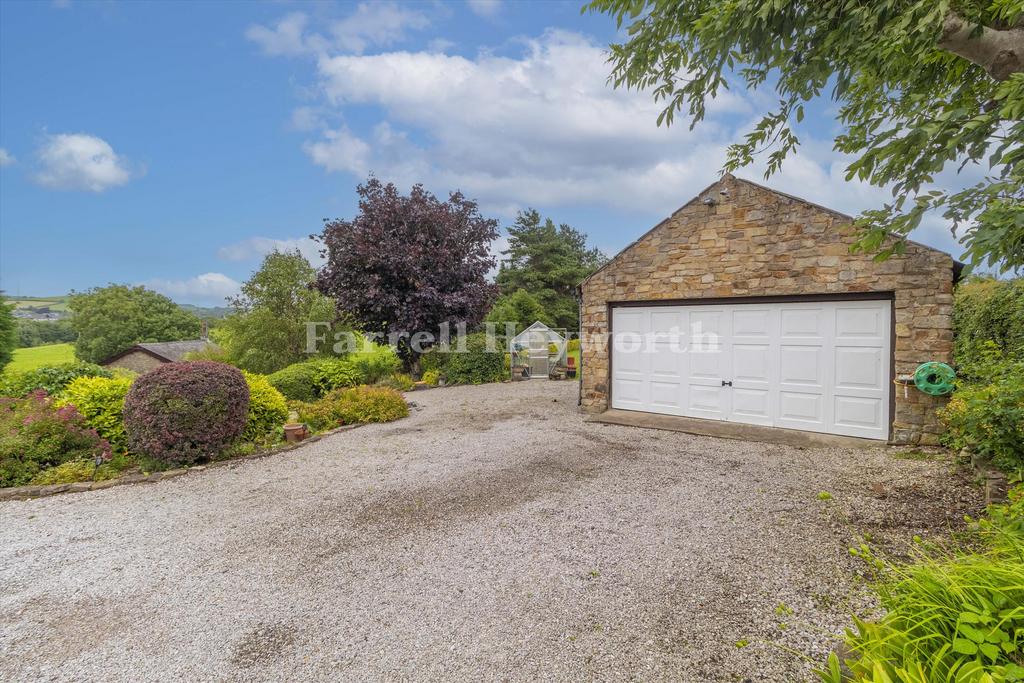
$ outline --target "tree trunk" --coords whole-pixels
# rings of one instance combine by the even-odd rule
[[[942,33],[937,45],[941,49],[957,55],[982,67],[994,79],[1000,81],[1006,80],[1013,74],[1024,70],[1024,28],[1018,27],[1003,30],[977,26],[961,17],[953,10],[946,15]]]

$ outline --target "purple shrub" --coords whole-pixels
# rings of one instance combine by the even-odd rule
[[[245,428],[249,403],[249,389],[241,372],[232,366],[210,361],[168,363],[140,377],[134,383],[125,400],[124,417],[131,450],[167,463],[185,463],[216,456],[242,434]]]

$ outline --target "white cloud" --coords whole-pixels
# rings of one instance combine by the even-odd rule
[[[592,206],[640,212],[646,217],[623,228],[622,245],[637,235],[651,215],[667,215],[717,178],[730,143],[740,139],[772,103],[765,93],[722,91],[694,131],[682,116],[669,129],[655,124],[663,103],[655,102],[651,93],[611,88],[606,49],[584,35],[551,29],[539,37],[521,40],[522,53],[510,56],[482,50],[476,57],[444,54],[448,46],[439,42],[420,52],[394,51],[366,55],[341,53],[332,48],[316,54],[316,80],[322,98],[307,128],[320,131],[302,144],[311,161],[329,172],[351,174],[361,181],[369,172],[405,188],[419,181],[441,196],[455,188],[480,201],[485,212],[509,217],[522,207]],[[805,136],[797,153],[786,161],[781,172],[763,181],[763,160],[741,171],[741,175],[851,215],[892,200],[888,190],[844,178],[850,158],[832,150],[832,141]],[[940,221],[934,220],[920,233],[925,242],[956,251]],[[331,120],[357,121],[364,117],[345,117],[351,108],[383,113],[370,129],[326,123]],[[942,174],[939,185],[955,187],[965,182]]]
[[[329,171],[345,171],[360,176],[365,176],[370,167],[370,158],[372,151],[367,143],[349,132],[346,128],[335,130],[326,130],[320,140],[306,143],[303,148],[314,162]]]
[[[209,272],[191,278],[182,280],[152,279],[142,284],[163,294],[178,302],[217,305],[225,305],[227,297],[239,295],[240,283],[222,273]]]
[[[15,157],[9,153],[6,149],[0,147],[0,167],[11,165],[15,163],[16,161]]]
[[[399,6],[391,2],[359,3],[355,12],[346,18],[333,24],[331,30],[336,45],[343,50],[359,53],[371,45],[380,46],[387,46],[404,40],[407,30],[419,30],[429,26],[429,21],[425,15]]]
[[[286,15],[270,28],[260,25],[252,25],[245,32],[246,38],[260,45],[265,53],[272,56],[319,55],[333,49],[349,53],[361,53],[371,46],[388,46],[403,41],[409,31],[420,30],[429,26],[429,19],[423,13],[402,7],[393,2],[363,2],[358,5],[353,13],[342,19],[330,22],[326,34],[307,31],[308,17],[305,13],[296,12]]]
[[[483,17],[493,17],[500,11],[502,3],[501,0],[466,0],[472,12]]]
[[[493,207],[511,208],[528,204],[562,204],[589,201],[628,207],[672,208],[689,187],[697,189],[722,160],[727,139],[723,127],[709,121],[695,133],[682,124],[668,129],[654,125],[660,107],[645,93],[612,90],[607,84],[608,69],[604,49],[578,34],[550,31],[539,39],[525,41],[525,52],[517,58],[481,54],[474,59],[431,52],[322,56],[317,60],[320,83],[327,104],[341,110],[350,105],[375,105],[384,109],[388,117],[364,137],[345,127],[326,130],[318,140],[307,141],[304,148],[313,161],[327,170],[364,176],[370,171],[405,186],[420,181],[441,192],[457,188]],[[711,107],[712,114],[747,110],[744,99],[726,92]]]
[[[258,259],[275,251],[285,252],[297,249],[316,267],[324,263],[319,253],[321,245],[317,242],[307,237],[303,238],[279,239],[263,237],[252,237],[220,248],[217,253],[219,258],[230,261],[248,261]]]
[[[285,16],[276,23],[272,29],[259,25],[252,25],[246,30],[245,35],[248,39],[260,45],[265,53],[272,56],[305,54],[313,47],[308,42],[309,38],[304,33],[308,18],[303,12],[295,12]]]
[[[40,185],[59,190],[81,190],[99,192],[128,183],[133,175],[127,160],[116,154],[110,145],[100,137],[80,133],[48,135],[38,154],[40,169],[34,178]]]

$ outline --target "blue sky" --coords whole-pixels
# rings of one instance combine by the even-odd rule
[[[148,284],[182,302],[220,304],[272,248],[298,246],[315,259],[315,247],[305,236],[318,230],[322,218],[354,215],[356,184],[372,172],[405,188],[418,181],[442,197],[455,188],[478,200],[484,213],[509,224],[517,209],[529,206],[586,231],[595,245],[613,254],[715,179],[726,148],[773,102],[770,93],[730,92],[713,103],[707,120],[691,132],[683,119],[670,129],[656,128],[657,106],[646,93],[616,92],[606,85],[605,48],[615,37],[614,21],[601,15],[579,15],[580,2],[517,2],[493,0],[409,3],[195,2],[70,2],[0,2],[0,288],[12,295],[48,295],[115,282]],[[837,128],[830,103],[814,104],[800,132],[804,147],[768,184],[849,213],[877,205],[888,197],[883,190],[843,181],[844,160],[830,149]],[[940,220],[930,220],[914,238],[958,254]],[[756,166],[739,175],[762,181]]]

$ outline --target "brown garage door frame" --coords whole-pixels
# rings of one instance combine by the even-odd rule
[[[872,301],[885,300],[890,301],[890,380],[896,379],[895,363],[896,338],[895,333],[895,291],[880,291],[874,292],[820,293],[796,295],[779,295],[691,298],[624,301],[608,301],[607,306],[608,336],[606,342],[606,351],[608,359],[608,374],[606,379],[607,393],[607,410],[612,408],[613,366],[613,309],[619,308],[643,307],[754,304],[831,302],[840,301]],[[889,394],[889,415],[888,436],[889,442],[893,439],[895,415],[895,383],[890,381]]]

